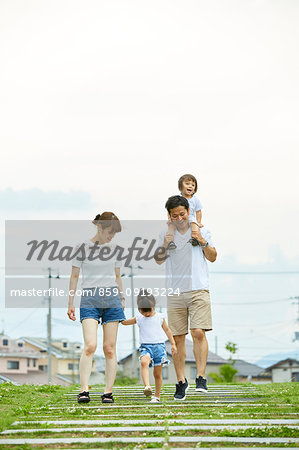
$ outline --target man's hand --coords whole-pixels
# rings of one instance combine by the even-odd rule
[[[176,344],[173,344],[171,349],[172,353],[172,355],[176,355],[177,353],[177,348]]]
[[[69,306],[68,309],[67,314],[70,320],[74,321],[76,320],[75,313],[75,307],[73,306]]]

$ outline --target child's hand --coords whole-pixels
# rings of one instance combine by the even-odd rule
[[[172,351],[172,355],[175,355],[177,353],[177,349],[176,344],[173,344],[171,350]]]
[[[206,241],[204,239],[200,231],[200,229],[198,226],[196,231],[192,231],[191,235],[193,239],[194,238],[198,241],[200,245],[204,245]]]
[[[164,242],[165,246],[169,246],[167,245],[174,240],[174,235],[170,234],[171,233],[166,233],[164,238]]]
[[[191,237],[197,240],[199,240],[201,238],[201,234],[199,230],[199,228],[197,228],[197,229],[191,232]]]
[[[205,226],[201,223],[198,223],[199,228],[201,228]]]

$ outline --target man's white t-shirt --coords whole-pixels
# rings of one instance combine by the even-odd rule
[[[76,257],[72,261],[72,266],[80,268],[82,276],[82,288],[104,287],[112,287],[116,286],[116,279],[115,268],[121,267],[121,262],[117,260],[117,253],[111,258],[108,257],[114,253],[115,246],[108,243],[100,245],[96,245],[89,240],[75,246],[74,253],[82,246],[84,246],[83,252],[80,251]],[[92,256],[92,260],[87,258]],[[107,253],[109,249],[111,253]],[[108,249],[103,251],[103,248]],[[80,259],[84,258],[83,261]]]
[[[161,313],[156,312],[154,316],[150,317],[146,317],[140,314],[136,315],[136,322],[139,328],[139,338],[140,344],[149,344],[164,343],[166,339],[165,331],[162,329],[162,325],[164,317],[165,316]]]
[[[167,253],[168,257],[165,262],[166,268],[166,290],[173,289],[173,291],[179,290],[180,293],[198,290],[205,290],[209,289],[209,277],[207,261],[204,255],[203,250],[200,246],[193,246],[189,241],[191,238],[191,228],[189,227],[185,234],[180,234],[176,228],[174,235],[174,242],[177,248],[173,250],[168,250]],[[211,237],[210,231],[204,227],[199,230],[204,239],[208,242],[211,247],[214,247]],[[161,247],[163,243],[166,230],[159,234],[158,246]]]

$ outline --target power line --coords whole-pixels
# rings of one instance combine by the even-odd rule
[[[288,298],[280,299],[263,301],[253,302],[232,302],[228,303],[224,302],[225,303],[216,302],[212,302],[213,305],[232,305],[230,306],[237,305],[244,305],[265,304],[269,303],[269,304],[287,301],[292,299],[292,297],[290,297]]]
[[[229,271],[231,270],[225,271],[216,271],[212,270],[214,271],[209,271],[210,274],[223,274],[244,275],[266,275],[287,274],[299,274],[299,270],[279,271],[280,270],[274,271],[270,271],[272,270],[266,271]],[[15,269],[20,269],[25,270],[34,269],[27,266],[26,267],[18,266],[14,266],[10,267],[6,266],[2,266],[1,265],[0,270],[10,269],[8,270]],[[161,269],[152,267],[147,269],[150,271],[161,271]],[[68,276],[70,275],[66,275],[64,276]],[[136,278],[138,277],[137,275]]]
[[[234,274],[238,275],[241,274],[241,275],[245,274],[252,275],[250,274],[259,275],[286,274],[299,274],[299,271],[211,271],[208,273],[213,274]]]

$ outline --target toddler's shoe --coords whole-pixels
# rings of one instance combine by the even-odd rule
[[[145,387],[143,392],[146,397],[147,395],[147,397],[152,395],[152,390],[150,386],[148,385],[146,386]]]
[[[151,398],[150,403],[161,403],[159,398],[158,398],[154,396],[152,396],[152,400]]]
[[[198,241],[196,240],[198,239],[193,238],[192,237],[189,241],[190,244],[191,242],[192,246],[199,246],[200,245]]]
[[[176,244],[172,241],[168,244],[167,250],[175,250],[177,248]]]

